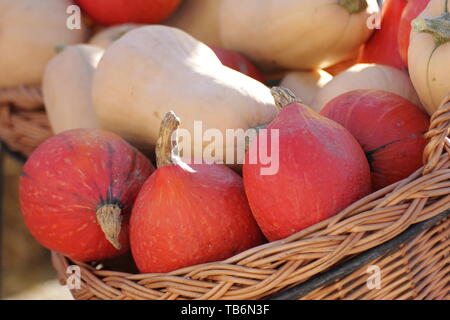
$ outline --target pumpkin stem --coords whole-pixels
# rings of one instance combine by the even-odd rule
[[[302,99],[298,99],[292,91],[286,88],[282,87],[272,87],[271,89],[271,93],[275,101],[275,103],[278,109],[281,110],[286,106],[290,104],[298,102],[299,103],[303,102],[300,100]]]
[[[339,0],[338,4],[342,7],[346,9],[350,14],[358,13],[366,9],[368,5],[367,4],[366,0]]]
[[[446,12],[440,16],[433,18],[417,18],[412,21],[412,27],[414,32],[427,33],[433,35],[436,45],[441,45],[450,41],[450,13]]]
[[[176,160],[179,159],[177,130],[180,124],[180,120],[173,111],[169,111],[163,119],[160,127],[159,136],[156,147],[157,166],[158,168],[163,166],[176,164],[180,161]]]
[[[107,204],[100,207],[96,212],[97,220],[106,238],[117,250],[121,249],[121,245],[119,241],[119,236],[121,229],[121,224],[122,220],[121,209],[118,205]]]

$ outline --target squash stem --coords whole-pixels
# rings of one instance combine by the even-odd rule
[[[157,167],[159,168],[163,166],[177,164],[179,157],[177,135],[177,130],[180,124],[180,120],[173,111],[169,111],[165,116],[161,124],[159,133],[159,137],[157,142],[156,149]]]
[[[281,110],[286,106],[293,103],[302,103],[301,99],[298,99],[293,92],[286,88],[282,87],[272,87],[271,89],[271,93],[275,101],[275,104],[279,110]]]
[[[438,17],[432,18],[418,18],[414,19],[412,23],[412,27],[414,32],[423,33],[427,33],[431,34],[434,38],[436,45],[441,45],[450,41],[450,13],[447,12]]]
[[[59,43],[55,45],[54,48],[54,52],[57,54],[61,52],[66,48],[67,48],[67,45],[63,43]]]
[[[122,217],[121,212],[121,208],[117,205],[108,204],[104,205],[97,209],[96,214],[97,220],[106,238],[117,250],[121,249],[121,245],[119,241],[119,236],[121,229]]]
[[[346,9],[349,13],[349,14],[353,14],[358,13],[366,9],[368,5],[367,4],[366,0],[339,0],[338,4],[342,7]]]

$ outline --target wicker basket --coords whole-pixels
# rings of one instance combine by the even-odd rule
[[[80,263],[54,252],[52,259],[63,285],[69,276],[66,272],[68,266],[74,264],[79,266],[81,271],[81,288],[70,292],[78,299],[300,299],[449,299],[450,262],[449,249],[450,221],[448,217],[450,210],[450,95],[434,115],[427,136],[429,142],[424,153],[425,166],[406,179],[374,193],[358,201],[337,215],[285,239],[253,248],[221,262],[193,266],[165,274],[133,274],[102,269],[100,265]],[[370,289],[367,283],[370,274],[366,269],[371,265],[379,266],[381,273],[381,287]]]
[[[41,143],[52,135],[52,133],[43,104],[42,94],[40,88],[29,86],[23,86],[15,88],[7,88],[0,89],[0,139],[8,149],[23,156],[27,156]]]

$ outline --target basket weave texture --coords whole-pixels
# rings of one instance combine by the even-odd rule
[[[40,87],[30,86],[21,86],[14,88],[0,88],[0,140],[4,142],[10,150],[17,152],[25,156],[29,156],[33,150],[40,144],[48,138],[53,135],[48,120],[43,104],[42,93]]]
[[[188,267],[166,274],[134,274],[107,270],[88,264],[75,261],[53,251],[52,260],[63,285],[70,275],[66,271],[69,265],[78,265],[81,270],[81,289],[70,290],[76,299],[261,299],[303,282],[343,261],[393,239],[412,225],[436,216],[450,208],[450,95],[443,102],[439,110],[433,115],[430,128],[425,136],[430,140],[424,152],[424,167],[418,170],[408,178],[376,192],[356,202],[335,216],[282,240],[265,244],[248,250],[224,261]],[[392,254],[380,257],[370,263],[381,268],[381,289],[371,289],[365,284],[369,277],[366,266],[335,282],[315,290],[301,298],[308,299],[449,299],[450,261],[449,251],[450,235],[449,218],[424,232]]]

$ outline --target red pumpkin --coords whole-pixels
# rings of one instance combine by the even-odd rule
[[[277,104],[283,107],[278,116],[267,128],[267,134],[262,130],[252,143],[246,156],[246,162],[243,166],[244,187],[253,213],[264,234],[270,241],[281,239],[330,217],[370,192],[370,174],[369,167],[363,151],[353,136],[340,125],[318,114],[308,107],[296,101],[292,94],[285,89],[274,88],[273,90]],[[268,166],[260,159],[250,162],[252,154],[265,154],[266,150],[279,155],[278,169],[271,172],[261,171]],[[272,138],[278,131],[279,139],[272,143]]]
[[[408,51],[410,39],[411,27],[411,22],[425,9],[428,4],[430,0],[409,0],[402,14],[400,21],[398,35],[398,41],[399,51],[403,62],[408,66]]]
[[[160,137],[157,148],[158,169],[145,183],[136,200],[130,223],[130,238],[132,253],[139,270],[145,273],[166,272],[192,265],[222,260],[263,242],[263,237],[251,213],[245,194],[241,177],[226,166],[215,164],[193,164],[189,166],[181,161],[172,151],[171,138],[172,134],[178,127],[179,121],[171,111],[164,118]]]
[[[339,123],[349,130],[362,146],[370,163],[372,178],[372,189],[377,190],[405,178],[422,166],[422,156],[426,141],[422,133],[427,131],[429,124],[429,118],[417,107],[408,100],[396,94],[379,90],[359,90],[346,93],[337,97],[331,101],[322,109],[321,114]]]
[[[373,35],[365,45],[359,56],[358,63],[369,63],[382,64],[394,67],[403,70],[407,67],[401,58],[397,42],[400,20],[403,10],[407,4],[406,0],[386,0],[384,3],[381,15],[381,28],[375,31]]]
[[[260,72],[255,66],[255,65],[246,58],[238,53],[233,51],[217,47],[210,46],[215,53],[223,65],[240,72],[261,82],[264,82],[264,78]]]
[[[77,129],[64,132],[49,139],[37,148],[25,164],[20,181],[20,203],[25,222],[33,236],[44,246],[51,250],[62,253],[76,260],[83,261],[101,260],[120,255],[129,249],[128,234],[128,223],[133,203],[142,185],[153,170],[153,166],[144,156],[115,134],[96,129]]]
[[[80,7],[85,12],[94,20],[98,23],[106,25],[110,25],[128,23],[136,23],[153,24],[161,22],[174,12],[180,3],[181,0],[75,0]]]

